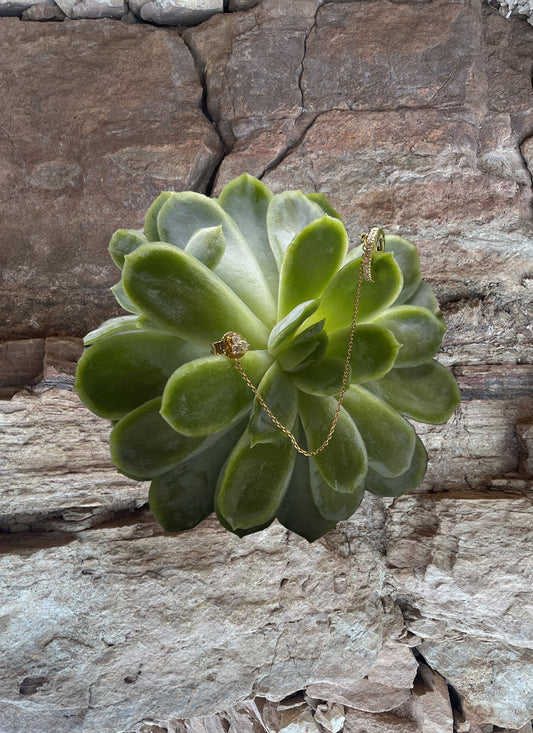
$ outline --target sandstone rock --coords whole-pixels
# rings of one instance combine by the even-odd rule
[[[141,18],[146,21],[156,23],[160,25],[179,25],[192,26],[201,23],[206,20],[214,14],[223,12],[223,0],[150,0],[147,2],[143,2],[140,12]]]
[[[378,684],[392,688],[409,689],[413,686],[413,682],[417,673],[418,668],[418,664],[410,648],[402,644],[387,642],[384,646],[367,676],[370,683],[374,684]]]
[[[37,383],[43,374],[43,363],[45,351],[45,339],[27,339],[23,341],[8,341],[0,344],[0,398],[9,398],[19,389],[30,386]]]
[[[79,337],[106,318],[120,311],[108,289],[119,277],[105,250],[112,232],[119,227],[141,227],[146,208],[162,189],[204,189],[221,155],[220,140],[198,107],[201,89],[192,58],[180,37],[173,31],[103,20],[99,22],[73,21],[66,27],[56,24],[35,25],[8,18],[0,20],[0,53],[3,59],[0,75],[0,92],[5,106],[13,111],[4,121],[0,137],[0,186],[3,210],[0,249],[1,290],[0,309],[5,316],[0,327],[0,340],[65,333]]]
[[[5,16],[7,17],[12,16],[19,16],[33,5],[41,0],[0,0],[0,17]]]
[[[514,15],[528,20],[528,22],[533,24],[533,4],[532,0],[488,0],[490,5],[498,9],[501,14],[505,17],[508,18]]]
[[[246,10],[251,8],[259,4],[262,0],[229,0],[229,5],[228,10],[231,12]]]
[[[301,110],[302,100],[299,82],[305,48],[305,37],[313,23],[318,0],[293,0],[289,3],[281,4],[276,0],[265,0],[246,13],[227,14],[216,16],[208,23],[186,32],[185,38],[205,76],[207,88],[207,104],[211,117],[217,121],[217,127],[229,148],[240,138],[253,139],[258,132],[273,125],[275,129],[285,128],[283,136],[285,145]],[[259,64],[249,63],[254,57],[260,58]]]
[[[320,733],[319,729],[314,719],[312,712],[305,704],[295,707],[283,708],[282,705],[271,704],[267,703],[264,707],[262,713],[262,720],[266,733]]]
[[[467,638],[461,643],[450,641],[435,642],[427,641],[420,645],[420,649],[429,663],[440,671],[457,690],[461,696],[463,710],[467,720],[479,725],[489,723],[505,728],[518,729],[528,724],[533,715],[533,654],[530,649],[511,645],[499,639],[485,637],[480,639]],[[512,702],[508,693],[501,694],[504,688],[509,691],[512,689]],[[527,630],[528,624],[527,618],[522,626]],[[509,616],[514,614],[510,609]],[[499,603],[497,597],[494,602]]]
[[[120,19],[127,11],[127,4],[125,0],[84,0],[77,2],[72,8],[72,17],[76,19],[84,19],[111,18]]]
[[[404,716],[400,716],[393,713],[383,713],[374,715],[346,708],[346,718],[343,733],[420,733],[416,723]]]
[[[276,698],[317,675],[340,680],[369,665],[384,632],[377,598],[367,597],[360,585],[355,596],[334,597],[332,569],[353,564],[353,557],[340,564],[331,544],[310,547],[292,539],[278,526],[251,542],[230,539],[209,520],[199,534],[163,537],[152,523],[136,522],[128,527],[88,530],[79,541],[63,536],[61,544],[33,551],[31,585],[12,579],[24,577],[26,551],[8,555],[3,564],[1,601],[9,625],[4,635],[7,653],[1,684],[1,721],[4,728],[20,729],[22,725],[76,732],[128,730],[146,715],[184,717],[225,708],[229,701],[249,696],[254,685]],[[295,586],[290,595],[278,586],[288,572],[299,583],[310,577],[316,589],[307,600]],[[47,678],[20,708],[18,686],[29,675]],[[357,576],[374,572],[363,550],[359,555]],[[224,575],[224,590],[211,584],[215,567]],[[360,625],[372,604],[372,627]],[[61,581],[50,585],[52,569],[60,570]],[[268,573],[261,563],[265,552],[269,554]],[[123,680],[135,677],[134,687]],[[38,626],[28,620],[40,618]]]
[[[230,725],[227,733],[264,733],[264,728],[261,721],[261,711],[264,705],[264,699],[261,698],[254,701],[244,702],[224,711],[219,716]]]
[[[420,733],[449,733],[453,730],[454,722],[450,699],[446,681],[439,674],[434,672],[425,664],[421,663],[411,696],[405,707],[410,717],[417,725]]]
[[[317,706],[314,717],[316,723],[317,723],[331,733],[339,733],[343,730],[345,719],[345,710],[343,706],[335,703],[325,703]]]
[[[367,679],[356,679],[348,684],[340,685],[336,683],[316,683],[307,687],[308,694],[314,697],[339,703],[339,704],[367,712],[378,713],[394,710],[404,703],[410,696],[410,690],[389,687],[376,683],[372,683]]]
[[[21,18],[24,20],[35,21],[62,21],[66,16],[56,3],[51,0],[48,2],[40,2],[23,11]]]

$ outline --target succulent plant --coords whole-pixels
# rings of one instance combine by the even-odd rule
[[[150,509],[166,531],[189,530],[215,510],[223,527],[241,536],[261,530],[277,518],[285,527],[312,542],[353,513],[367,490],[380,496],[397,496],[416,487],[425,475],[427,454],[409,419],[435,424],[447,421],[460,400],[453,375],[434,359],[446,327],[432,288],[422,280],[416,246],[399,236],[385,236],[385,251],[372,253],[372,282],[360,281],[362,247],[349,248],[347,234],[339,215],[322,195],[288,191],[274,196],[261,181],[244,174],[227,185],[216,200],[195,192],[163,192],[148,209],[143,230],[117,230],[108,249],[123,275],[111,291],[129,314],[106,322],[85,337],[86,349],[78,365],[75,389],[92,412],[113,422],[110,440],[111,456],[119,472],[139,481],[150,480]],[[285,432],[272,420],[224,348],[244,348],[240,338],[249,346],[238,363]],[[309,456],[296,450],[287,433],[308,453],[322,445],[334,418],[344,377],[346,388],[334,432],[324,450]],[[358,277],[360,290],[351,356],[345,373]],[[222,339],[227,332],[236,332],[233,345]]]

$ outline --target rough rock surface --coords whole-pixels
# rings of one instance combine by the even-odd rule
[[[514,16],[522,17],[527,19],[529,23],[533,24],[533,0],[489,0],[490,5],[497,8],[502,15],[507,18]]]
[[[162,189],[205,189],[222,152],[219,138],[199,108],[202,91],[191,55],[175,31],[103,20],[39,25],[8,18],[0,20],[0,94],[5,108],[17,111],[4,117],[0,130],[0,198],[2,210],[2,229],[0,233],[0,311],[4,314],[0,328],[0,340],[6,340],[67,334],[81,336],[110,314],[118,312],[108,289],[119,277],[105,250],[112,232],[119,227],[142,227],[144,211]]]
[[[0,404],[0,635],[5,654],[0,665],[0,730],[119,733],[280,733],[384,733],[492,733],[494,728],[531,733],[533,674],[533,609],[531,591],[532,368],[531,363],[533,107],[530,73],[533,33],[528,24],[475,3],[434,0],[425,3],[277,1],[232,0],[227,12],[183,33],[102,19],[36,26],[11,17],[0,21],[0,91],[10,113],[0,126],[0,197],[2,204],[0,397],[27,388]],[[425,272],[437,290],[449,327],[439,359],[454,368],[464,400],[447,426],[418,426],[431,458],[425,483],[409,496],[385,501],[368,498],[353,518],[311,546],[277,526],[239,542],[210,519],[184,536],[163,535],[146,510],[147,487],[118,476],[108,460],[108,426],[88,413],[70,389],[80,335],[116,312],[106,288],[118,277],[104,250],[114,228],[141,226],[144,209],[162,188],[218,191],[227,180],[247,170],[273,187],[323,191],[345,218],[352,240],[375,222],[418,242]],[[59,0],[66,16],[74,14],[74,0]]]

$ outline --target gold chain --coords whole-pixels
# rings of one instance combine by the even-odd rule
[[[356,325],[363,277],[368,281],[373,282],[371,267],[372,263],[372,256],[374,251],[382,252],[385,248],[385,237],[383,229],[375,227],[368,233],[361,234],[362,250],[362,257],[357,279],[347,353],[338,401],[332,423],[326,438],[318,448],[312,451],[307,451],[299,445],[293,433],[276,418],[257,389],[246,374],[239,360],[244,354],[249,345],[237,332],[228,332],[220,341],[213,344],[213,353],[222,354],[233,360],[234,366],[240,373],[244,381],[253,392],[264,410],[273,422],[290,440],[295,449],[304,456],[314,456],[323,451],[328,445],[334,433],[339,417],[347,384]]]

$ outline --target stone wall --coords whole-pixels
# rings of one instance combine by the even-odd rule
[[[106,20],[26,23],[14,17],[0,19],[0,97],[5,111],[0,124],[1,269],[0,377],[3,400],[0,404],[0,635],[0,730],[91,733],[183,731],[215,733],[366,731],[487,733],[504,730],[531,731],[533,676],[531,370],[533,99],[531,84],[532,28],[476,2],[336,2],[265,0],[243,11],[220,13],[188,30]],[[425,272],[438,294],[449,327],[439,359],[454,370],[464,401],[448,425],[420,428],[431,459],[425,483],[406,498],[382,501],[369,496],[355,515],[312,546],[277,526],[239,541],[210,520],[185,535],[164,535],[146,508],[147,488],[116,474],[109,460],[106,425],[83,408],[71,387],[83,333],[117,312],[107,290],[119,277],[105,250],[116,227],[142,227],[143,212],[161,189],[191,189],[216,194],[227,180],[245,171],[261,178],[275,191],[291,188],[324,192],[344,217],[352,241],[376,223],[417,242]]]

